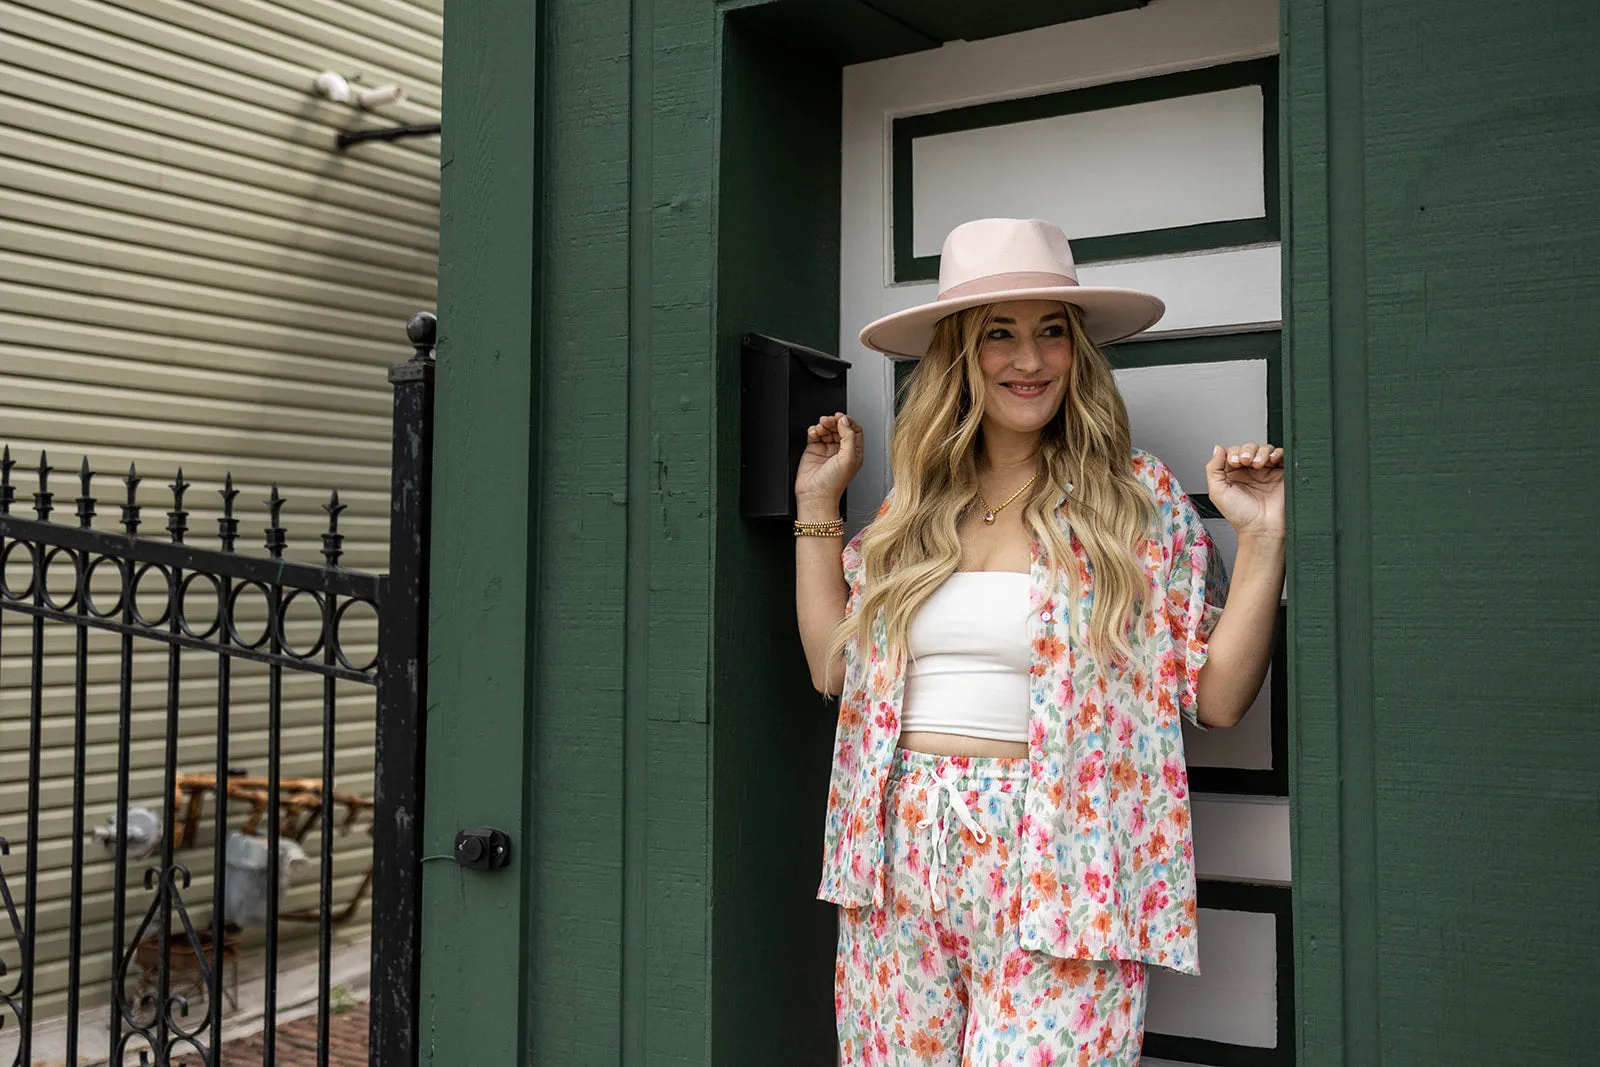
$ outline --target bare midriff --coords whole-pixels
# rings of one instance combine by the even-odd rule
[[[943,756],[965,756],[983,758],[1028,758],[1028,746],[1022,742],[1002,741],[957,734],[927,731],[906,731],[901,734],[898,743],[899,747],[910,751]]]

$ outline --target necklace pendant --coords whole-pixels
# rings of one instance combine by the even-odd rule
[[[988,525],[993,525],[995,522],[997,517],[994,511],[986,511],[983,518],[984,523]]]

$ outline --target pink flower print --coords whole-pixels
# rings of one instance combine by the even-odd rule
[[[940,948],[947,954],[960,956],[964,953],[967,939],[958,935],[948,928],[942,928],[938,933],[937,940]]]
[[[1096,1021],[1095,1000],[1092,995],[1084,995],[1078,1002],[1072,1018],[1072,1028],[1075,1033],[1084,1033],[1092,1030]]]
[[[1147,919],[1159,909],[1166,907],[1170,900],[1167,890],[1167,883],[1163,881],[1157,881],[1148,887],[1143,896],[1140,907],[1141,916]]]
[[[1026,1062],[1029,1067],[1054,1067],[1059,1062],[1055,1053],[1049,1045],[1040,1045],[1029,1052]]]
[[[1168,789],[1175,798],[1181,799],[1186,796],[1187,777],[1185,768],[1177,757],[1170,757],[1163,762],[1162,775]]]
[[[1080,761],[1077,770],[1077,783],[1080,789],[1088,789],[1092,787],[1102,779],[1106,772],[1104,751],[1096,751],[1088,759]]]
[[[893,733],[898,735],[899,723],[891,704],[885,701],[879,703],[878,710],[874,718],[874,724],[878,729],[886,734]]]
[[[1132,747],[1135,730],[1135,725],[1131,716],[1122,715],[1118,717],[1115,730],[1116,739],[1119,745],[1126,749]]]
[[[1050,942],[1053,952],[1059,955],[1065,955],[1070,949],[1073,943],[1073,937],[1065,913],[1060,913],[1053,920],[1050,932]]]
[[[1107,899],[1111,879],[1097,867],[1090,867],[1083,876],[1084,887],[1091,897],[1103,904]]]
[[[1004,869],[999,865],[995,865],[989,870],[987,891],[991,901],[998,902],[1003,898],[1005,889]]]

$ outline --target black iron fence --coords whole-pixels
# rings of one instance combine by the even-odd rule
[[[181,469],[170,486],[164,536],[149,536],[137,469],[121,477],[115,506],[101,503],[87,459],[69,476],[70,497],[44,455],[32,469],[34,490],[19,496],[20,471],[7,448],[0,457],[0,655],[26,648],[27,772],[25,826],[0,825],[0,853],[24,852],[20,892],[0,868],[0,948],[13,939],[14,971],[0,961],[0,1050],[13,1046],[12,1067],[36,1063],[42,780],[45,728],[45,659],[60,630],[70,636],[72,666],[72,784],[64,1020],[65,1063],[79,1064],[86,969],[95,955],[84,951],[86,846],[91,834],[112,851],[111,937],[105,1007],[109,1063],[221,1065],[225,1007],[236,992],[225,975],[231,961],[236,982],[240,930],[253,925],[262,929],[263,1064],[274,1064],[282,923],[300,921],[317,925],[317,1063],[329,1063],[334,926],[354,912],[369,889],[377,921],[372,927],[370,1062],[388,1067],[415,1063],[428,534],[435,323],[424,313],[407,325],[415,356],[390,370],[395,404],[388,575],[347,570],[338,492],[328,498],[318,564],[288,560],[283,498],[275,484],[264,502],[265,555],[237,552],[243,520],[231,474],[222,483],[215,549],[191,543],[189,491]],[[108,827],[87,826],[91,633],[115,635],[117,645],[115,810]],[[159,812],[130,802],[136,655],[153,647],[166,657]],[[334,777],[340,683],[376,689],[375,766],[371,795],[340,791]],[[284,672],[321,680],[321,776],[283,776]],[[238,665],[266,670],[265,772],[252,776],[230,765],[229,737]],[[371,826],[372,867],[349,903],[334,901],[334,834],[361,820]],[[281,905],[286,842],[305,843],[314,830],[320,866],[317,908],[285,911]],[[180,707],[200,689],[208,714],[214,702],[215,764],[198,770],[180,761]],[[204,820],[213,828],[210,894],[198,894],[181,854],[195,847]],[[376,652],[347,637],[376,618]],[[120,530],[95,529],[97,513],[117,507]],[[246,813],[242,826],[230,833],[230,817]],[[52,518],[70,506],[75,522]]]

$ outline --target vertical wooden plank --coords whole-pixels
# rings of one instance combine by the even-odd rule
[[[709,673],[712,614],[713,515],[718,505],[713,486],[716,235],[716,5],[708,0],[649,0],[648,38],[636,42],[635,124],[641,138],[634,177],[648,196],[648,251],[641,250],[633,282],[641,296],[635,350],[649,361],[648,390],[638,395],[630,432],[648,435],[649,453],[629,496],[632,506],[647,509],[637,528],[649,538],[633,555],[648,568],[648,600],[630,607],[630,626],[645,628],[644,661],[630,661],[630,728],[643,730],[646,765],[629,767],[630,795],[643,796],[645,827],[644,910],[629,915],[649,930],[641,993],[644,1060],[632,1061],[700,1067],[710,1060],[710,859]]]
[[[1600,906],[1589,854],[1570,845],[1570,828],[1600,822],[1600,772],[1591,758],[1600,729],[1587,679],[1600,665],[1592,590],[1594,566],[1571,555],[1600,519],[1594,495],[1572,489],[1571,471],[1594,466],[1593,412],[1600,401],[1590,340],[1600,322],[1592,291],[1600,270],[1600,209],[1591,180],[1600,162],[1594,15],[1581,3],[1287,0],[1284,10],[1289,433],[1293,462],[1292,571],[1296,923],[1302,1063],[1549,1062],[1595,1043],[1594,1022],[1577,997],[1550,996],[1550,989],[1586,988],[1600,933],[1590,918]]]
[[[837,1054],[832,1017],[832,962],[836,927],[834,907],[815,900],[821,860],[821,834],[836,706],[813,692],[793,624],[794,540],[785,523],[740,519],[740,335],[752,329],[825,350],[835,349],[839,331],[841,72],[836,62],[729,20],[722,47],[718,286],[716,631],[713,660],[713,1060],[715,1064],[831,1063]]]
[[[629,77],[630,3],[626,0],[547,3],[551,48],[546,82],[545,312],[541,357],[545,403],[539,540],[533,831],[538,844],[529,887],[532,970],[528,1063],[614,1063],[622,1061],[624,870],[625,641],[630,605],[624,600],[634,548],[628,543],[630,406]]]
[[[1361,15],[1361,181],[1365,188],[1365,307],[1369,382],[1372,700],[1377,880],[1375,944],[1385,1062],[1542,1063],[1590,1056],[1600,1030],[1582,991],[1594,991],[1593,962],[1600,949],[1600,885],[1595,878],[1594,828],[1600,825],[1600,707],[1590,683],[1600,665],[1597,569],[1587,545],[1600,518],[1600,503],[1575,472],[1596,470],[1600,383],[1594,338],[1600,327],[1600,202],[1594,179],[1600,171],[1600,18],[1583,0],[1365,1]]]
[[[545,73],[538,6],[514,0],[487,0],[454,9],[445,31],[448,109],[444,120],[439,370],[436,413],[427,779],[424,832],[430,854],[450,856],[457,828],[487,824],[506,830],[513,840],[511,867],[494,873],[467,872],[448,861],[426,863],[423,884],[422,1064],[518,1063],[529,965],[523,913],[530,859],[538,845],[526,833],[528,662],[534,601],[532,562],[539,422],[538,357],[540,231],[539,79]]]

